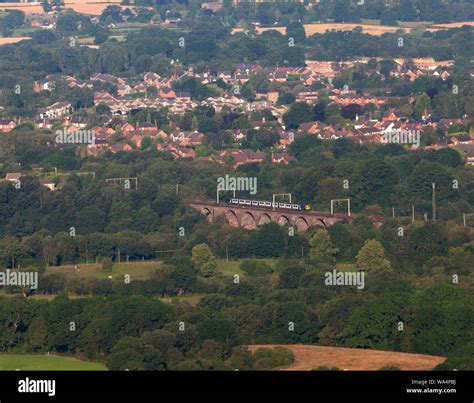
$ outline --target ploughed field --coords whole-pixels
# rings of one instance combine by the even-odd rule
[[[379,370],[385,367],[397,367],[402,370],[431,370],[441,363],[445,361],[445,357],[416,354],[376,350],[319,346],[311,345],[251,345],[247,347],[252,353],[259,348],[264,348],[283,347],[292,351],[295,357],[294,363],[285,368],[281,368],[281,370],[311,370],[321,367],[336,367],[342,370]]]

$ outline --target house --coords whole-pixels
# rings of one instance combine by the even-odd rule
[[[49,118],[60,118],[65,116],[71,113],[73,109],[71,103],[65,101],[61,102],[58,102],[46,108],[38,109],[40,119]]]
[[[242,165],[247,164],[257,163],[261,163],[264,161],[265,155],[264,153],[256,152],[252,150],[240,150],[240,152],[232,153],[232,158],[233,162],[232,167],[237,168]]]
[[[99,127],[94,127],[90,130],[93,130],[96,136],[96,137],[102,135],[108,138],[109,137],[115,134],[116,132],[113,128]]]
[[[54,88],[55,82],[47,79],[41,79],[43,80],[35,81],[33,87],[34,92],[38,93],[42,91],[52,91]]]
[[[87,117],[78,115],[74,115],[70,120],[71,124],[77,128],[83,129],[84,128],[88,125],[88,121]]]
[[[288,146],[294,142],[296,134],[292,131],[288,131],[290,132],[283,132],[280,134],[279,145],[281,147],[284,149],[288,148],[286,147]]]
[[[217,74],[217,78],[220,79],[226,83],[228,83],[232,81],[233,77],[231,72],[227,71],[222,71]]]
[[[5,179],[7,181],[15,183],[18,182],[23,175],[22,173],[17,172],[15,173],[7,173]]]
[[[45,118],[43,119],[36,119],[36,124],[39,129],[52,129],[54,124],[54,121],[50,119]]]
[[[298,129],[300,132],[306,132],[310,134],[316,134],[320,132],[319,122],[315,121],[311,122],[301,123]]]
[[[48,188],[49,190],[54,191],[56,190],[56,185],[52,180],[45,178],[41,179],[40,180],[40,184]]]
[[[127,95],[132,94],[133,91],[129,84],[125,84],[118,87],[117,93],[119,96],[123,96]]]
[[[176,148],[174,152],[173,150],[171,153],[174,158],[189,158],[194,159],[196,156],[195,150],[191,148],[187,148],[179,147],[180,148]]]
[[[126,84],[126,82],[124,79],[108,74],[97,73],[90,78],[93,81],[98,81],[104,83],[108,83],[113,85],[120,86]]]
[[[146,92],[148,87],[144,84],[141,83],[133,87],[131,92],[135,94],[147,93]]]
[[[287,165],[291,162],[296,161],[296,158],[292,156],[285,152],[275,153],[277,152],[272,152],[272,163],[280,163],[286,165]]]
[[[148,72],[143,75],[143,80],[146,85],[150,86],[154,86],[158,87],[160,84],[162,80],[162,77],[156,73],[152,72]]]
[[[234,142],[240,143],[246,140],[247,138],[248,133],[248,129],[232,129],[232,134]]]
[[[181,146],[198,146],[202,144],[204,140],[205,135],[196,131],[192,132],[180,131],[173,131],[169,137],[171,143],[178,144]]]
[[[308,89],[304,89],[300,91],[299,91],[297,95],[297,100],[301,102],[303,102],[316,101],[318,98],[318,92],[313,90]]]
[[[132,136],[128,138],[127,138],[130,142],[135,144],[137,148],[141,148],[142,143],[143,139],[147,137],[153,140],[155,140],[159,138],[166,140],[168,136],[167,135],[164,131],[160,130],[151,130],[147,131],[136,131],[132,132]]]
[[[261,163],[264,161],[265,155],[264,153],[256,152],[252,150],[245,149],[243,150],[226,150],[220,151],[217,155],[207,159],[200,158],[200,160],[214,161],[220,164],[224,164],[229,161],[234,169],[235,169],[242,165],[256,163]]]
[[[191,94],[188,92],[179,92],[175,94],[177,95],[176,98],[180,101],[184,102],[188,101],[191,101]]]
[[[159,97],[167,99],[174,99],[178,96],[176,96],[176,92],[173,89],[165,87],[164,88],[160,88],[159,93]]]
[[[118,143],[108,147],[109,151],[115,154],[119,152],[130,151],[132,150],[132,147],[128,144],[122,143]]]
[[[201,8],[206,9],[208,9],[214,12],[215,12],[221,9],[223,6],[224,5],[222,0],[215,2],[207,2],[201,3]]]
[[[398,114],[392,109],[390,111],[383,116],[382,121],[384,122],[388,122],[405,120],[408,118],[402,116]]]
[[[458,148],[463,153],[466,164],[470,165],[474,165],[474,144],[459,144],[455,147]]]
[[[135,130],[135,127],[131,124],[127,122],[120,127],[120,130],[124,133],[131,132]]]
[[[11,131],[13,129],[16,127],[16,124],[14,120],[12,119],[4,118],[0,118],[0,131],[7,132]]]
[[[149,122],[141,122],[137,121],[135,126],[135,130],[138,131],[142,132],[147,131],[154,131],[158,130],[156,120],[154,124]]]

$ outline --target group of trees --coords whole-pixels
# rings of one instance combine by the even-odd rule
[[[300,2],[274,3],[264,4],[248,2],[240,2],[235,5],[229,0],[223,1],[223,8],[214,13],[210,10],[200,9],[198,2],[161,0],[155,2],[148,0],[137,0],[134,4],[150,7],[155,7],[161,18],[167,17],[166,10],[173,16],[178,15],[182,18],[181,24],[185,26],[193,23],[196,18],[202,15],[213,15],[222,18],[227,24],[243,26],[252,22],[258,22],[264,25],[271,25],[276,23],[284,25],[296,20],[300,20],[306,23],[325,21],[348,22],[356,23],[363,19],[380,20],[382,24],[397,26],[398,21],[433,21],[437,23],[443,23],[473,20],[474,10],[472,3],[460,0],[436,0],[428,2],[421,0],[400,0],[388,2],[384,0],[366,0],[362,2],[355,0],[329,0],[317,2],[310,2],[310,8],[307,4]],[[127,0],[124,4],[130,4]]]
[[[161,232],[176,236],[179,227],[191,230],[199,218],[198,213],[188,209],[183,198],[196,197],[214,199],[217,178],[235,170],[229,166],[196,161],[177,160],[156,151],[137,151],[93,157],[81,158],[74,148],[58,149],[54,153],[47,144],[48,136],[35,135],[38,141],[32,142],[32,132],[11,132],[0,139],[4,160],[2,176],[9,172],[17,171],[19,162],[24,172],[38,166],[46,169],[56,167],[60,174],[49,174],[61,189],[53,193],[40,184],[37,175],[21,177],[19,188],[8,182],[0,183],[0,196],[2,200],[0,230],[0,236],[29,236],[40,231],[46,231],[45,238],[62,232],[68,234],[73,226],[77,237],[95,233],[113,233],[132,230],[144,233]],[[258,199],[269,200],[276,191],[292,193],[298,203],[310,202],[315,210],[328,210],[331,199],[351,198],[352,210],[366,214],[391,214],[393,206],[397,216],[410,216],[414,205],[416,218],[420,220],[426,214],[431,216],[432,183],[436,183],[437,218],[461,220],[462,214],[471,212],[473,200],[472,184],[473,176],[468,167],[464,167],[461,155],[454,149],[409,151],[398,145],[360,145],[349,139],[323,141],[310,134],[297,136],[289,151],[298,161],[287,166],[274,164],[267,160],[260,165],[250,164],[239,167],[236,175],[258,178]],[[106,178],[139,177],[138,189],[107,183]],[[76,176],[74,172],[95,172],[95,180],[92,174]],[[176,194],[177,183],[181,193]]]
[[[237,283],[234,277],[222,274],[219,264],[215,276],[209,277],[194,273],[194,284],[188,284],[192,262],[180,256],[157,268],[155,276],[143,282],[140,292],[127,291],[137,280],[122,286],[122,292],[108,293],[98,291],[86,298],[69,299],[64,293],[49,301],[11,296],[2,299],[0,311],[1,344],[4,351],[79,353],[90,359],[107,362],[109,368],[122,370],[199,369],[267,369],[291,364],[292,356],[287,351],[263,352],[252,355],[240,346],[252,344],[289,344],[298,343],[367,348],[447,356],[449,360],[441,366],[446,369],[472,369],[472,357],[469,353],[469,341],[473,330],[474,312],[471,292],[472,279],[460,273],[458,284],[434,269],[425,276],[383,266],[385,260],[382,244],[373,239],[367,241],[358,253],[357,263],[365,266],[366,276],[365,288],[361,291],[353,287],[324,285],[324,274],[334,267],[327,256],[315,255],[316,260],[281,260],[273,267],[260,261],[243,261],[241,268],[246,274]],[[163,293],[153,285],[164,282],[167,276],[175,281],[181,295],[199,295],[198,302],[192,304],[175,298],[171,305],[157,300]],[[47,282],[54,274],[48,274],[41,282]],[[327,235],[315,232],[319,239]],[[111,280],[95,280],[102,284]],[[71,280],[78,287],[79,279]],[[178,295],[169,291],[167,295]]]

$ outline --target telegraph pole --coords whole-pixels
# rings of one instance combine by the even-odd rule
[[[432,217],[434,222],[436,219],[436,189],[434,181],[432,184]]]

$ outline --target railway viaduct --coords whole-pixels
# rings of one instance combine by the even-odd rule
[[[215,202],[196,200],[192,200],[187,203],[202,214],[211,222],[217,217],[222,216],[226,218],[230,225],[237,227],[243,227],[247,229],[253,229],[260,225],[275,222],[281,225],[289,225],[295,227],[300,231],[306,231],[309,227],[316,226],[327,227],[332,225],[339,221],[346,220],[350,222],[356,217],[354,215],[348,216],[347,214],[310,211],[298,211],[276,208],[274,209],[252,206],[228,205],[224,203],[218,204]],[[382,223],[381,217],[370,217],[375,227],[379,227]]]

